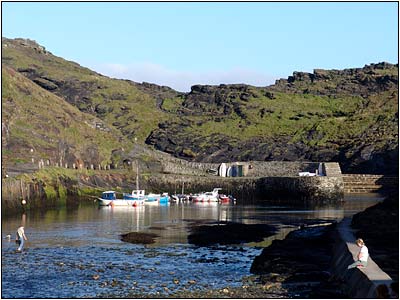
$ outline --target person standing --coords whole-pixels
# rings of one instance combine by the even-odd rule
[[[24,231],[24,226],[20,226],[17,230],[16,237],[16,241],[19,245],[17,252],[22,252],[24,246],[24,242],[27,241],[27,238]]]
[[[368,249],[365,245],[364,241],[360,238],[356,240],[356,245],[361,248],[357,256],[357,260],[352,264],[348,266],[348,269],[351,269],[357,267],[366,267],[369,255]]]

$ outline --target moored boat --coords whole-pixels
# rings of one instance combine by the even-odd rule
[[[225,196],[227,195],[221,194],[219,196],[220,203],[224,204],[235,203],[236,203],[236,199],[231,195]]]
[[[143,205],[146,198],[145,195],[145,191],[143,190],[132,190],[131,194],[125,193],[123,194],[123,198],[124,200],[133,201],[133,206]]]
[[[219,202],[218,191],[222,189],[220,188],[214,188],[212,192],[209,192],[201,193],[195,196],[193,196],[193,201],[196,202]]]
[[[145,197],[144,203],[147,204],[164,204],[169,202],[169,198],[168,193],[159,194],[155,194],[151,193],[146,196]]]
[[[99,199],[98,197],[98,202],[99,206],[122,206],[133,207],[141,205],[143,205],[144,201],[144,199],[139,197],[135,197],[130,194],[123,194],[123,199],[118,199],[117,197],[117,193],[114,191],[105,191],[105,193],[104,191]]]

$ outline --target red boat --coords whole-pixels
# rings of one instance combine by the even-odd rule
[[[231,199],[227,196],[223,194],[220,194],[219,197],[220,202],[223,203],[229,203]]]

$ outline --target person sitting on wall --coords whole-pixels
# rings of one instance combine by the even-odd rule
[[[368,249],[365,245],[364,241],[360,238],[356,240],[356,245],[361,248],[357,256],[357,260],[352,264],[351,263],[348,267],[348,269],[356,268],[354,267],[360,267],[365,268],[367,265],[367,261],[369,256]]]

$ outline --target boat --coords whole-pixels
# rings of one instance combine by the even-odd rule
[[[117,198],[117,192],[113,191],[105,191],[105,193],[104,191],[99,199],[98,197],[98,202],[99,206],[112,206],[110,207],[119,206],[136,207],[144,204],[144,198],[137,197],[133,197],[129,194],[123,194],[123,198],[121,199]]]
[[[236,203],[236,199],[231,195],[229,195],[227,196],[223,194],[219,194],[219,199],[220,203],[225,204],[232,203]]]
[[[159,194],[155,194],[151,193],[147,195],[146,195],[144,199],[144,203],[147,204],[164,204],[169,202],[169,198],[168,193]]]
[[[176,202],[174,203],[189,201],[190,199],[189,195],[181,194],[173,194],[175,195],[171,195],[171,199],[169,200],[172,202]]]
[[[228,203],[230,202],[230,198],[227,196],[223,194],[220,194],[219,197],[219,201],[222,203]]]
[[[136,186],[137,189],[132,190],[131,194],[127,193],[123,193],[123,199],[118,199],[115,191],[109,191],[103,192],[101,198],[98,199],[99,206],[113,206],[111,207],[118,206],[138,206],[143,205],[146,198],[144,190],[139,190],[139,172],[138,163],[137,163]]]
[[[221,190],[221,188],[214,188],[212,192],[209,192],[201,193],[195,196],[193,196],[193,201],[196,202],[218,202],[219,200],[218,193],[219,195],[219,190]]]
[[[187,201],[189,200],[189,195],[185,195],[184,192],[184,188],[185,182],[183,181],[182,185],[182,189],[180,194],[176,194],[171,195],[170,199],[170,203],[171,202],[177,203]]]

